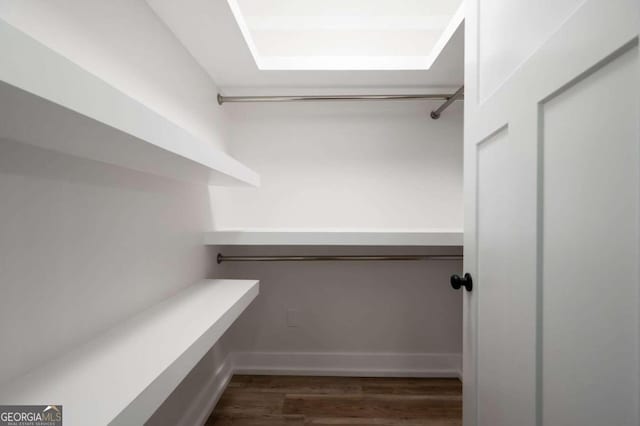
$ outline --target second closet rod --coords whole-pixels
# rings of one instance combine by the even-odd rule
[[[224,96],[218,93],[217,100],[219,105],[230,102],[298,102],[303,101],[307,102],[324,101],[377,101],[400,100],[440,100],[445,101],[442,105],[430,113],[433,119],[438,119],[443,111],[449,107],[453,102],[464,99],[464,85],[452,94],[400,94],[378,95],[302,95],[280,96]]]
[[[296,102],[305,101],[309,102],[324,101],[378,101],[401,100],[448,100],[455,96],[455,94],[408,94],[376,95],[302,95],[280,96],[225,96],[218,94],[217,99],[219,104],[234,102]],[[455,99],[462,99],[462,96]]]
[[[380,255],[340,255],[336,256],[326,255],[304,256],[225,256],[219,253],[217,256],[217,263],[228,262],[269,262],[273,261],[277,262],[300,261],[413,261],[436,260],[463,260],[463,255],[388,255],[384,256]]]

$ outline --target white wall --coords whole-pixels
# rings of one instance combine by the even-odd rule
[[[413,102],[355,102],[349,103],[225,104],[232,124],[231,154],[261,174],[262,184],[260,188],[211,188],[215,227],[219,229],[248,228],[429,228],[462,229],[462,107],[458,102],[445,112],[439,120],[430,119],[428,113],[437,103]]]
[[[217,88],[208,75],[157,17],[144,0],[58,0],[54,1],[23,0],[19,1],[0,1],[0,18],[109,83],[190,132],[204,142],[224,149],[227,139],[226,112],[216,104]]]
[[[0,277],[2,292],[0,299],[0,337],[1,345],[0,382],[18,375],[90,338],[113,325],[206,276],[211,264],[207,249],[202,246],[202,231],[210,225],[207,187],[187,185],[88,160],[81,159],[2,139],[0,143]]]

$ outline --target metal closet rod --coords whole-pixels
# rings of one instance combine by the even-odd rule
[[[455,100],[464,100],[464,86],[452,94],[407,94],[385,95],[327,95],[307,96],[303,95],[299,96],[224,96],[220,94],[217,95],[217,100],[220,105],[232,102],[305,102],[328,101],[385,101],[402,100],[406,101],[425,100],[441,100],[445,101],[441,106],[431,112],[432,119],[438,119],[443,111],[451,105]]]
[[[414,261],[437,260],[463,260],[463,255],[377,255],[341,255],[337,256],[325,255],[303,256],[225,256],[220,253],[217,256],[217,263],[228,262],[284,262],[307,261]]]

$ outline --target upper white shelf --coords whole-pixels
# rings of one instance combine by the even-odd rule
[[[258,294],[258,282],[251,280],[205,280],[183,290],[173,297],[157,305],[64,356],[6,384],[0,391],[0,403],[7,404],[53,403],[63,405],[65,425],[98,425],[102,424],[133,425],[143,424],[154,412]]]
[[[0,50],[3,54],[0,69],[0,139],[10,139],[73,155],[185,181],[219,185],[238,184],[260,185],[260,178],[256,173],[224,152],[198,140],[188,132],[69,60],[4,22],[0,19]]]
[[[420,231],[406,230],[295,230],[278,229],[280,230],[225,230],[208,232],[205,236],[205,244],[210,245],[302,245],[325,246],[463,246],[463,231],[451,230],[424,230]]]

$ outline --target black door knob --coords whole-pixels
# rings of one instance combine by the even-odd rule
[[[471,274],[467,273],[462,278],[457,275],[451,275],[450,282],[452,287],[457,290],[464,286],[467,291],[472,291],[473,285]]]

